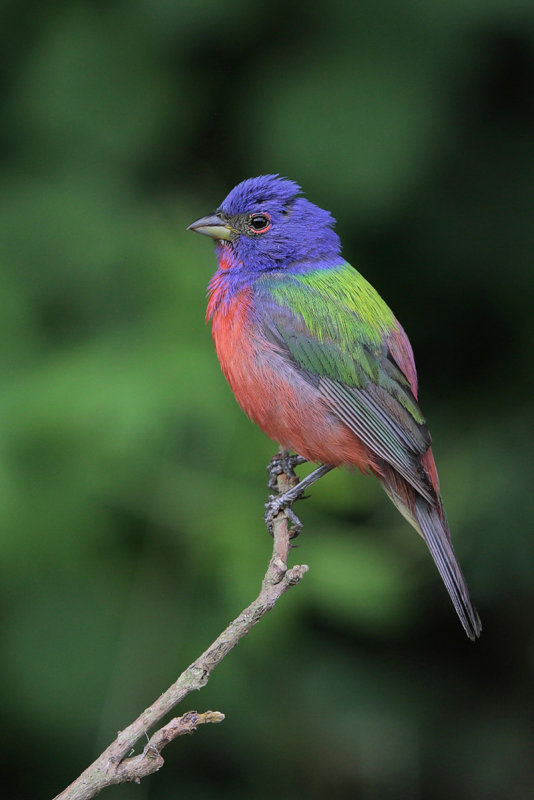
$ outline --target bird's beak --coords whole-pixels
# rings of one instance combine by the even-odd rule
[[[213,214],[201,218],[189,225],[187,229],[210,237],[217,240],[232,240],[237,232],[229,226],[218,214]]]

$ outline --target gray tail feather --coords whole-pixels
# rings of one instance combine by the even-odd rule
[[[476,610],[471,601],[467,585],[454,552],[446,524],[442,519],[437,509],[433,508],[424,498],[417,498],[415,512],[416,520],[452,601],[459,618],[469,638],[474,641],[480,634],[482,628],[480,619]]]

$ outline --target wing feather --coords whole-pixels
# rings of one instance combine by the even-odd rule
[[[417,389],[411,349],[404,331],[373,289],[365,282],[365,295],[359,283],[365,280],[347,264],[342,285],[334,281],[313,286],[286,275],[279,279],[284,291],[275,292],[277,302],[273,304],[272,293],[266,305],[270,313],[262,315],[266,335],[319,391],[328,406],[370,449],[375,455],[397,470],[418,493],[432,504],[436,504],[436,495],[430,479],[421,462],[421,457],[430,448],[431,438],[415,396]],[[358,305],[362,297],[371,297],[375,309],[381,310],[388,323],[372,325]]]
[[[321,276],[315,284],[313,278],[300,282],[292,276],[280,277],[281,287],[266,298],[261,317],[265,335],[301,375],[315,387],[329,408],[375,455],[378,466],[376,473],[393,502],[425,540],[468,636],[473,639],[479,635],[481,628],[479,617],[471,602],[465,580],[455,556],[441,502],[437,473],[430,447],[431,439],[417,400],[417,377],[411,347],[405,332],[377,294],[354,269],[346,264],[338,280]]]

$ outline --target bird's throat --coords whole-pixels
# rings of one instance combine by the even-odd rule
[[[219,270],[226,271],[238,266],[241,264],[236,255],[231,243],[219,241],[216,246],[216,253]]]

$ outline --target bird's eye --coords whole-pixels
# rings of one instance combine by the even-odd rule
[[[250,218],[248,222],[248,227],[251,232],[255,234],[261,233],[265,233],[271,226],[270,216],[265,213],[261,213],[257,214],[253,214]]]

